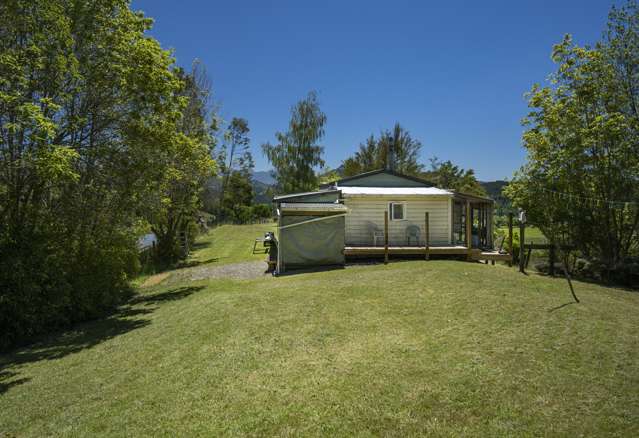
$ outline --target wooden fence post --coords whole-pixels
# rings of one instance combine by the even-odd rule
[[[467,260],[471,260],[472,248],[472,217],[471,219],[472,211],[470,201],[466,200],[466,234],[467,256]]]
[[[553,277],[554,277],[555,273],[555,246],[552,242],[549,251],[549,275]]]
[[[521,220],[519,226],[520,227],[519,246],[520,244],[519,253],[519,270],[521,273],[525,273],[525,243],[524,245],[525,239],[525,223]]]
[[[511,258],[508,263],[509,267],[513,266],[512,265],[513,249],[513,214],[511,211],[508,216],[508,236],[509,248],[508,250],[511,256]]]
[[[388,239],[389,241],[388,232],[388,225],[389,215],[388,217],[389,212],[385,210],[384,223],[384,241],[385,245],[384,250],[384,264],[388,264]]]
[[[429,213],[425,211],[425,260],[429,260]]]

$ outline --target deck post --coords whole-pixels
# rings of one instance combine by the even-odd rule
[[[495,250],[494,233],[493,229],[494,225],[494,204],[491,204],[489,208],[489,215],[488,219],[489,223],[489,249],[490,247],[493,251]],[[491,260],[491,265],[495,267],[496,261],[494,260],[495,259]],[[502,243],[503,245],[503,241],[502,239]]]
[[[472,250],[472,229],[471,206],[470,201],[466,200],[466,218],[465,222],[466,228],[466,236],[467,256],[467,260],[471,260]]]
[[[520,229],[519,244],[520,245],[519,252],[519,270],[521,273],[525,273],[525,263],[526,259],[525,254],[525,223],[520,220],[520,226],[519,224]]]
[[[429,260],[429,213],[425,211],[425,260]]]
[[[554,243],[552,243],[549,250],[549,275],[553,277],[555,276],[555,271],[554,267],[555,261],[555,247]]]
[[[388,222],[389,218],[388,215],[388,211],[385,211],[384,222],[384,245],[385,243],[384,250],[384,264],[388,264],[388,240],[389,242],[388,233]]]
[[[511,258],[509,262],[508,263],[509,267],[512,267],[513,245],[513,214],[511,211],[508,216],[508,236],[509,248],[508,250],[511,256]]]

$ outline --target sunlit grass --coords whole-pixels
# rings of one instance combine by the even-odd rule
[[[573,304],[564,280],[518,274],[514,268],[441,260],[401,262],[246,281],[218,280],[148,288],[120,313],[0,358],[0,436],[92,435],[131,436],[307,435],[346,436],[355,435],[516,436],[637,436],[639,432],[639,294],[575,281],[581,304]],[[216,246],[202,246],[194,257],[211,258],[205,252],[214,247],[230,261],[245,255],[245,242],[230,244],[215,236]],[[253,237],[267,227],[236,230],[233,236]]]
[[[255,260],[265,260],[264,247],[260,244],[258,244],[256,253],[253,253],[253,246],[256,238],[262,238],[267,231],[276,231],[276,223],[271,222],[265,224],[243,225],[223,225],[213,229],[199,238],[195,246],[193,253],[188,259],[187,264],[202,264],[211,263],[224,264]]]

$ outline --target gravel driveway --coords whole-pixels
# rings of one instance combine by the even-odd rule
[[[253,261],[251,262],[245,262],[222,265],[207,265],[183,269],[176,272],[171,275],[167,282],[172,283],[185,280],[190,281],[209,279],[216,279],[225,278],[239,280],[262,278],[272,277],[270,273],[266,273],[267,265],[264,261]]]

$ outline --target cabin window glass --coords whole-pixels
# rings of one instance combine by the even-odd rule
[[[406,218],[406,204],[404,203],[396,203],[394,202],[390,204],[391,220],[405,220]]]

